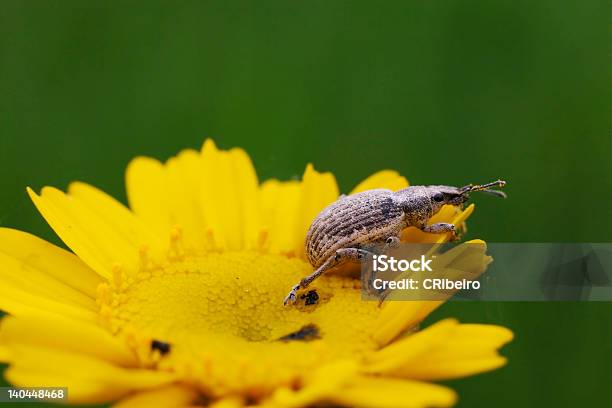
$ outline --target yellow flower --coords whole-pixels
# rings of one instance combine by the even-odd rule
[[[451,389],[425,381],[462,377],[501,367],[506,361],[496,351],[513,337],[511,332],[503,327],[444,320],[418,332],[418,325],[441,301],[362,302],[358,279],[331,273],[315,283],[320,298],[314,307],[299,301],[295,307],[283,307],[282,300],[290,286],[312,270],[303,254],[303,240],[314,215],[340,195],[333,174],[317,172],[309,164],[301,181],[259,183],[248,155],[240,148],[221,152],[209,139],[201,151],[185,150],[165,163],[140,156],[129,165],[126,176],[129,209],[96,188],[76,181],[65,192],[46,186],[39,195],[28,189],[34,204],[73,254],[19,230],[0,229],[0,308],[8,313],[0,328],[0,360],[9,364],[4,376],[17,386],[67,386],[70,403],[116,402],[119,407],[180,406],[238,407],[245,405],[293,407],[321,404],[391,407],[450,406],[458,398]],[[393,171],[381,171],[358,185],[354,191],[382,187],[396,190],[407,186],[406,180]],[[443,209],[435,219],[461,225],[474,209],[472,205],[456,215],[452,207]],[[402,239],[418,242],[447,239],[408,229]],[[482,273],[489,259],[476,266],[472,273]]]

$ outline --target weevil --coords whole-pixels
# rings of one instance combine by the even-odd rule
[[[295,302],[298,291],[307,287],[316,279],[329,270],[349,261],[356,262],[372,254],[362,247],[369,245],[384,244],[385,249],[398,247],[400,240],[399,235],[406,228],[412,226],[429,233],[450,233],[453,240],[457,240],[457,231],[455,225],[448,223],[436,223],[429,225],[428,221],[446,204],[461,208],[468,199],[471,192],[479,191],[505,198],[505,193],[490,188],[505,186],[505,181],[499,180],[481,185],[470,184],[460,188],[451,186],[438,185],[424,186],[411,186],[396,192],[386,189],[374,189],[347,196],[343,196],[322,210],[315,218],[309,228],[305,242],[305,249],[308,260],[315,270],[294,286],[284,300],[285,305]]]

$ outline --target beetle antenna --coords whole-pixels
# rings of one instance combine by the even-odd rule
[[[507,198],[507,194],[504,192],[497,190],[486,189],[484,190],[478,190],[478,191],[492,195],[498,197],[503,198]]]
[[[505,198],[507,197],[505,193],[495,190],[491,190],[490,187],[504,187],[506,184],[506,182],[502,180],[498,180],[493,182],[481,185],[475,185],[471,184],[460,188],[461,194],[466,194],[472,192],[479,191],[483,192],[500,197]]]

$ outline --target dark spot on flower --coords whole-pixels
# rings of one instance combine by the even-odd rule
[[[291,341],[311,341],[320,338],[319,329],[315,324],[309,324],[304,326],[299,330],[279,338],[279,340],[284,342]]]
[[[152,340],[151,343],[151,350],[158,350],[162,356],[170,352],[171,346],[169,343],[158,340]]]
[[[307,294],[301,295],[301,299],[305,299],[305,305],[315,305],[319,299],[319,296],[316,290],[311,290],[306,293]]]

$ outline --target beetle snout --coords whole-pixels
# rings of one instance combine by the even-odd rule
[[[444,197],[444,204],[448,204],[452,205],[459,206],[466,202],[469,198],[469,194],[461,189],[453,186],[435,186],[435,192],[439,195]],[[435,194],[433,199],[436,200]]]
[[[463,204],[469,200],[469,195],[470,194],[457,192],[456,194],[453,194],[448,202],[448,204],[458,206]]]

